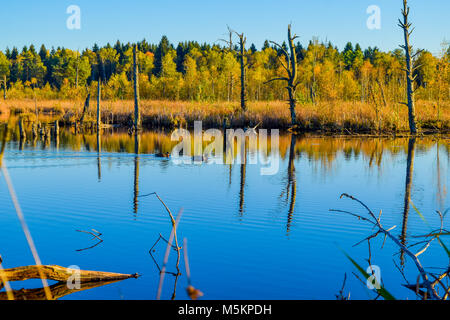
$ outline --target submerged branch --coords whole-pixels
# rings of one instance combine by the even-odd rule
[[[441,298],[438,294],[435,288],[436,282],[431,282],[429,278],[432,275],[426,272],[419,259],[418,260],[418,255],[413,253],[408,247],[401,243],[399,239],[391,234],[389,230],[392,230],[392,228],[386,230],[382,225],[379,218],[376,217],[369,207],[360,200],[350,195],[344,193],[341,196],[341,198],[345,197],[357,202],[364,208],[368,211],[369,217],[365,217],[347,212],[339,210],[333,210],[331,211],[349,214],[367,222],[373,225],[373,227],[377,229],[374,235],[368,238],[375,238],[379,234],[384,234],[388,238],[392,240],[402,251],[408,255],[415,265],[420,274],[422,281],[420,287],[426,288],[428,297],[435,300],[440,300]]]

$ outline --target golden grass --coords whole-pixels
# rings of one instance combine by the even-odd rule
[[[261,122],[261,127],[270,128],[288,129],[290,125],[290,115],[287,103],[282,101],[248,102],[248,111],[244,113],[240,112],[239,102],[203,102],[142,100],[141,105],[142,120],[144,128],[168,128],[180,126],[192,126],[195,120],[203,120],[203,127],[212,127],[221,128],[225,120],[228,126],[237,127],[253,126]],[[387,107],[381,107],[378,122],[374,106],[367,103],[340,101],[332,101],[315,104],[298,104],[297,109],[297,117],[300,129],[306,131],[319,131],[349,133],[378,131],[378,123],[382,132],[408,132],[407,110],[406,106],[398,104],[392,104]],[[417,101],[416,106],[417,120],[422,129],[445,132],[450,131],[450,102],[441,102],[440,117],[438,121],[437,103],[429,101]],[[67,123],[72,122],[79,118],[85,101],[47,100],[37,102],[41,122],[45,121],[47,117],[56,117]],[[103,122],[124,125],[130,125],[134,108],[133,100],[101,101]],[[7,100],[0,102],[0,116],[7,114],[9,110],[16,114],[20,114],[34,121],[35,105],[34,100]],[[96,107],[96,101],[91,100],[90,115],[87,119],[92,121],[95,117]]]

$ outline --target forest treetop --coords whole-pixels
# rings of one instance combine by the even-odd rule
[[[105,98],[124,99],[132,97],[132,44],[118,41],[114,45],[94,46],[81,52],[59,47],[49,49],[42,45],[38,51],[33,44],[20,49],[14,48],[0,52],[0,80],[5,79],[10,96],[19,98],[37,94],[44,98],[72,98],[87,86],[94,86],[99,77],[105,87]],[[230,47],[218,44],[203,44],[193,41],[182,42],[175,46],[164,35],[158,45],[143,40],[137,43],[138,48],[141,95],[143,99],[200,100],[233,100],[238,98],[239,76],[238,48],[237,43]],[[330,42],[324,43],[313,38],[305,48],[299,41],[296,46],[300,86],[297,94],[299,101],[308,101],[313,96],[321,100],[368,100],[370,82],[378,81],[387,87],[386,94],[393,99],[402,94],[400,89],[404,82],[404,54],[400,48],[390,52],[384,52],[375,47],[363,50],[359,44],[348,43],[341,51]],[[248,99],[253,100],[281,100],[285,98],[282,84],[263,85],[267,80],[284,72],[280,61],[282,49],[271,46],[267,40],[259,51],[253,44],[246,50]],[[441,89],[450,86],[450,47],[443,43],[441,55],[435,56],[425,50],[418,55],[415,63],[420,66],[417,70],[417,83],[425,97],[449,99],[450,91]],[[286,42],[281,46],[287,48]]]

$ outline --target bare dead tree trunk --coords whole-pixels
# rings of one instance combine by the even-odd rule
[[[84,105],[82,115],[79,122],[80,122],[80,127],[82,128],[85,116],[89,109],[90,99],[90,93],[88,92]]]
[[[415,110],[414,81],[416,77],[413,74],[414,71],[413,62],[412,46],[410,44],[410,35],[412,34],[413,30],[410,31],[411,25],[408,20],[410,9],[407,4],[407,0],[403,0],[403,8],[402,13],[403,17],[403,21],[399,19],[399,26],[403,29],[404,35],[404,40],[405,44],[400,46],[400,47],[404,49],[405,53],[406,69],[405,69],[407,81],[407,103],[403,103],[408,106],[408,114],[410,133],[415,135],[417,132],[416,119]]]
[[[287,83],[286,89],[288,90],[289,98],[289,102],[291,118],[291,122],[292,126],[296,125],[297,121],[295,107],[296,109],[296,99],[295,95],[298,84],[297,79],[297,59],[295,46],[293,41],[298,37],[295,35],[291,36],[291,25],[288,25],[288,35],[289,53],[281,46],[275,42],[271,41],[270,42],[276,45],[281,50],[284,55],[286,60],[286,65],[280,58],[280,63],[286,71],[288,77],[281,77],[272,79],[266,82],[266,84],[270,82],[279,80],[284,81]]]
[[[100,104],[101,100],[101,78],[100,76],[98,80],[97,97],[97,132],[100,132],[101,124],[101,108]]]
[[[6,79],[6,75],[4,75],[3,80],[3,97],[5,101],[6,99],[7,83]]]
[[[140,130],[141,126],[141,119],[139,107],[139,70],[138,63],[137,50],[137,46],[136,44],[133,48],[133,70],[134,92],[134,105],[135,109],[134,114],[134,129],[136,132]]]
[[[78,89],[78,85],[79,73],[79,53],[77,50],[77,54],[76,69],[76,82],[75,80],[76,89]]]
[[[239,34],[235,33],[239,36],[240,52],[239,57],[240,57],[241,79],[241,108],[244,113],[247,109],[246,102],[246,73],[245,52],[245,48],[246,38],[245,38],[243,33]]]
[[[228,52],[233,52],[233,35],[234,31],[228,26],[227,25],[228,33],[228,40],[223,39],[219,39],[219,40],[225,42],[227,45],[228,43]],[[227,86],[227,100],[230,101],[231,101],[233,93],[233,75],[230,71]]]

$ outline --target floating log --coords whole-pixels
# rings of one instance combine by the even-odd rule
[[[102,281],[82,283],[80,289],[69,289],[66,283],[62,282],[57,283],[49,287],[52,297],[55,300],[59,299],[67,295],[86,290],[92,289],[98,287],[104,286],[110,284],[120,281],[121,280],[115,280],[111,281]],[[13,290],[11,293],[13,294],[14,300],[47,300],[44,288],[39,288],[35,289],[27,289]],[[8,300],[7,292],[0,292],[0,301],[4,300]]]
[[[91,271],[71,269],[54,265],[46,265],[42,266],[27,266],[8,269],[4,269],[4,273],[8,280],[9,281],[20,281],[32,279],[40,279],[39,271],[39,267],[46,279],[58,281],[68,281],[75,273],[78,273],[80,282],[91,282],[108,281],[121,280],[140,277],[138,274],[124,274],[107,272]]]

